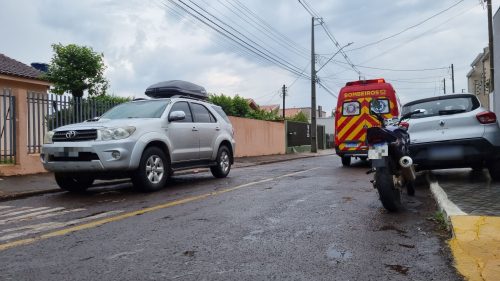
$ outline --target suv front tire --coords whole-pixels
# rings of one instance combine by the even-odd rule
[[[164,151],[157,147],[149,147],[143,152],[138,169],[134,173],[132,177],[132,181],[135,188],[145,192],[150,192],[158,190],[164,187],[166,182],[169,175],[169,162],[166,157]]]

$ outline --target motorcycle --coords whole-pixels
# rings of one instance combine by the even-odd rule
[[[376,98],[370,102],[372,114],[376,116],[382,126],[378,127],[367,128],[368,159],[370,159],[372,167],[367,173],[374,173],[374,178],[371,182],[378,192],[383,206],[390,212],[395,212],[401,209],[401,192],[402,188],[406,188],[408,195],[413,196],[415,192],[414,183],[416,178],[416,174],[412,159],[409,155],[409,151],[410,137],[405,126],[402,122],[415,114],[422,113],[419,109],[404,115],[399,119],[385,120],[377,109],[382,105]]]

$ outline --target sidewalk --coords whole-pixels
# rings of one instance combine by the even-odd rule
[[[57,186],[52,173],[42,173],[38,174],[21,176],[0,177],[0,200],[6,200],[48,193],[58,192],[63,191]],[[311,152],[290,154],[247,157],[236,158],[232,168],[235,169],[239,168],[286,161],[296,159],[323,156],[336,154],[333,149],[329,149],[325,150],[319,150],[318,153],[309,153]],[[118,182],[125,182],[129,180],[104,181],[96,180],[93,186],[100,186],[104,185],[115,184]],[[209,169],[196,169],[184,171],[176,172],[177,175],[203,172],[207,172]]]
[[[500,182],[491,182],[486,170],[475,175],[468,169],[453,169],[455,170],[433,172],[438,176],[428,178],[431,190],[442,210],[448,218],[453,235],[452,239],[448,242],[454,257],[456,269],[468,280],[475,281],[492,280],[500,280]]]

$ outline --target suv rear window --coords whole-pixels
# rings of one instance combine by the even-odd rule
[[[228,123],[230,123],[230,121],[226,114],[225,113],[222,109],[221,107],[213,105],[212,107],[224,120]]]
[[[469,96],[471,97],[461,97],[434,99],[426,99],[421,102],[412,102],[409,104],[403,106],[402,113],[403,115],[409,112],[419,109],[423,109],[425,111],[422,113],[413,115],[411,118],[422,118],[434,116],[455,114],[460,113],[468,112],[473,110],[479,107],[479,103],[475,97]]]

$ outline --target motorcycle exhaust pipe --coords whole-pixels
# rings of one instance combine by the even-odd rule
[[[413,163],[413,159],[412,161],[411,157],[407,156],[404,156],[400,158],[399,163],[402,168],[406,168],[410,167]]]
[[[401,167],[402,175],[407,181],[414,181],[416,178],[416,174],[415,170],[413,166],[413,160],[408,156],[404,156],[400,158],[399,163]]]

